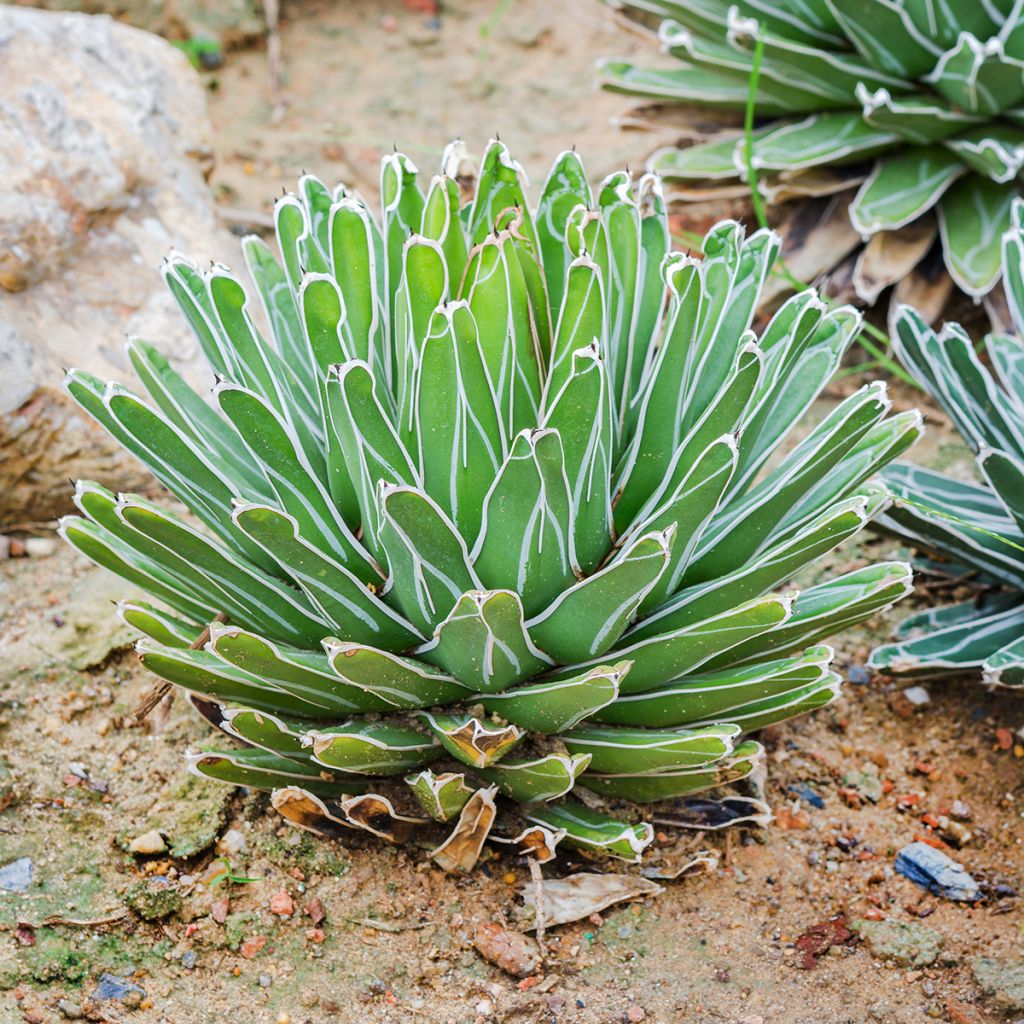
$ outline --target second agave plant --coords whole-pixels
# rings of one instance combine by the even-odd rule
[[[658,180],[612,174],[593,195],[575,152],[557,159],[532,213],[519,167],[498,141],[485,152],[471,201],[463,204],[454,174],[463,156],[453,145],[424,192],[414,165],[399,153],[384,159],[379,218],[356,193],[308,177],[276,206],[278,257],[259,239],[244,242],[253,295],[222,266],[204,272],[175,255],[163,271],[216,376],[212,405],[193,392],[151,344],[133,339],[127,353],[150,398],[72,370],[68,391],[183,503],[188,515],[84,481],[61,532],[74,546],[154,599],[124,602],[120,614],[145,636],[138,649],[148,669],[186,690],[199,711],[238,744],[189,755],[196,773],[272,792],[271,803],[293,823],[332,836],[356,827],[396,842],[425,827],[449,831],[433,855],[446,869],[470,869],[488,837],[551,858],[558,843],[635,861],[653,836],[631,804],[677,798],[747,776],[763,751],[746,733],[830,702],[841,684],[822,639],[883,609],[909,590],[909,568],[900,562],[868,565],[800,592],[782,588],[793,575],[862,528],[887,499],[865,482],[918,437],[918,414],[891,415],[884,384],[869,384],[838,404],[779,459],[777,452],[835,370],[859,323],[850,308],[830,310],[808,291],[792,298],[756,338],[750,327],[760,289],[778,251],[776,236],[722,222],[706,236],[702,262],[671,249]],[[257,330],[255,302],[270,331]]]
[[[896,283],[903,302],[949,292],[927,281],[950,283],[930,265],[937,233],[946,270],[958,287],[976,299],[986,295],[1001,277],[1000,236],[1009,227],[1011,201],[1022,194],[1020,174],[1024,161],[1024,6],[1009,0],[954,0],[941,4],[886,0],[622,0],[625,6],[662,17],[660,43],[679,62],[665,69],[645,69],[620,61],[604,62],[603,75],[606,87],[656,100],[743,111],[756,73],[756,124],[750,138],[734,123],[713,140],[684,149],[667,148],[652,156],[652,167],[681,183],[694,199],[745,177],[753,166],[776,197],[824,195],[861,184],[848,209],[853,228],[869,242],[859,256],[852,280],[862,297],[872,302],[883,288]],[[912,272],[928,254],[920,276]]]

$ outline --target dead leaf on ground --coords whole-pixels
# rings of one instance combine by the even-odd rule
[[[637,875],[578,873],[561,879],[545,880],[542,889],[544,904],[543,922],[546,928],[582,919],[622,901],[655,896],[663,892],[663,886]],[[537,917],[534,886],[530,885],[520,889],[524,902],[523,912],[534,922],[527,926],[527,930],[535,930]]]

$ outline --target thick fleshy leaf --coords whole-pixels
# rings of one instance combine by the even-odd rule
[[[895,3],[890,0],[856,0],[852,3],[839,0],[826,0],[829,8],[844,33],[869,65],[902,78],[915,78],[931,69],[941,54],[943,48],[914,23],[907,5]]]
[[[202,627],[179,618],[145,601],[123,600],[118,603],[117,610],[119,618],[128,626],[142,633],[159,644],[171,647],[190,648],[202,633]]]
[[[963,32],[954,46],[944,52],[932,72],[923,79],[952,104],[963,110],[988,116],[992,116],[1024,99],[1024,78],[1020,61],[1007,57],[1003,40],[996,36],[983,41],[969,32]]]
[[[482,357],[475,322],[467,304],[458,301],[436,309],[422,345],[416,396],[416,414],[420,472],[424,489],[445,512],[463,537],[475,538],[480,531],[485,497],[507,451],[491,384]]]
[[[474,769],[477,775],[497,787],[498,791],[522,804],[558,799],[570,792],[578,778],[587,768],[591,759],[587,754],[579,755],[549,754],[533,760],[521,761],[506,759],[491,767]]]
[[[189,752],[185,756],[189,771],[202,777],[259,790],[271,790],[291,786],[299,786],[321,797],[335,799],[347,794],[360,794],[369,786],[366,781],[335,778],[326,781],[320,767],[302,763],[259,749],[206,751]]]
[[[539,681],[524,687],[479,695],[478,700],[489,714],[495,714],[529,731],[544,734],[555,734],[571,728],[606,707],[618,697],[621,681],[630,668],[629,662],[621,662],[611,666],[600,666],[573,678],[549,682]]]
[[[986,661],[1007,645],[1020,639],[1024,630],[1024,609],[1018,606],[1006,611],[964,624],[950,626],[918,638],[878,647],[872,653],[870,663],[871,667],[893,674],[904,676],[928,676],[982,669]]]
[[[459,761],[474,768],[486,768],[497,762],[523,738],[524,732],[513,725],[491,725],[470,715],[462,715],[421,712],[419,716],[426,726],[448,752]]]
[[[733,709],[755,702],[784,697],[794,691],[835,678],[829,667],[834,652],[827,646],[811,647],[799,656],[707,673],[691,675],[644,693],[622,696],[595,714],[596,720],[611,725],[658,728],[687,725],[691,723],[732,720]]]
[[[975,174],[970,174],[953,185],[942,198],[938,206],[940,228],[946,265],[955,282],[970,295],[980,297],[990,291],[1001,273],[1001,236],[1010,225],[1010,209],[1015,193],[1013,185],[1003,185]]]
[[[465,542],[439,507],[428,496],[413,488],[392,486],[384,483],[377,489],[381,520],[380,541],[389,565],[389,578],[382,593],[390,596],[414,625],[428,635],[445,619],[465,591],[480,587],[470,562]]]
[[[473,568],[487,588],[510,589],[520,595],[525,613],[537,613],[575,578],[576,562],[572,524],[572,504],[565,470],[562,443],[558,433],[548,427],[523,432],[517,436],[506,460],[487,495],[481,532],[472,554]]]
[[[933,207],[952,184],[966,170],[956,154],[938,146],[920,146],[879,159],[871,174],[860,188],[850,207],[851,220],[857,230],[865,236],[878,231],[895,229],[905,226]]]
[[[565,832],[564,842],[583,851],[636,863],[640,860],[644,850],[654,839],[654,828],[646,823],[631,825],[594,811],[577,801],[569,800],[562,803],[533,805],[523,814],[529,821]]]
[[[431,769],[424,769],[414,775],[407,776],[405,780],[410,787],[423,810],[436,821],[447,822],[457,817],[473,794],[474,790],[467,785],[463,774],[446,772],[437,775]]]
[[[875,155],[892,147],[901,137],[894,131],[867,123],[858,112],[844,112],[811,115],[797,122],[781,122],[753,144],[751,161],[756,168],[774,171],[793,171],[815,166],[823,163],[834,164]]]
[[[562,310],[566,276],[570,257],[565,243],[566,225],[570,213],[579,205],[588,206],[592,205],[592,195],[583,164],[575,149],[561,153],[555,160],[544,184],[536,214],[536,227],[552,313]]]
[[[551,659],[532,642],[525,628],[523,610],[518,595],[510,591],[469,591],[461,597],[447,618],[438,627],[433,641],[417,649],[416,654],[433,664],[441,666],[464,684],[488,693],[496,693],[551,665]]]
[[[633,664],[628,675],[620,684],[620,693],[643,692],[682,675],[696,670],[730,649],[776,629],[791,616],[791,598],[784,595],[769,595],[698,623],[674,631],[633,640],[633,634],[627,633],[614,653],[616,657],[631,660]],[[576,667],[576,671],[590,666],[585,664]]]
[[[345,640],[392,644],[401,649],[417,643],[420,637],[413,625],[376,596],[373,585],[363,583],[343,565],[331,559],[322,549],[307,542],[299,536],[298,526],[294,519],[267,506],[250,505],[236,508],[235,518],[241,528],[284,566],[327,625],[320,632],[321,637],[331,633]]]
[[[346,683],[396,708],[415,709],[429,706],[450,704],[466,696],[469,691],[458,681],[421,662],[386,651],[354,644],[326,640],[324,646],[331,668]]]
[[[547,409],[543,423],[545,427],[557,431],[562,442],[566,473],[572,505],[574,545],[579,566],[584,573],[592,572],[607,553],[612,533],[612,512],[609,480],[613,459],[613,439],[609,384],[605,367],[597,344],[593,343],[572,353],[569,375],[557,394],[547,393],[545,404]]]
[[[494,234],[489,234],[471,251],[461,297],[467,299],[476,324],[482,353],[496,399],[500,423],[507,439],[536,422],[541,395],[540,345],[531,311],[530,296],[511,232],[507,230]]]
[[[305,741],[312,751],[312,759],[329,770],[364,775],[397,775],[410,770],[419,768],[437,759],[443,752],[441,747],[429,736],[411,727],[392,723],[388,721],[362,721],[354,719],[342,725],[309,730],[305,735]]]
[[[560,663],[573,663],[602,655],[612,647],[632,621],[640,605],[665,570],[673,545],[674,527],[641,537],[602,570],[564,591],[553,604],[526,624],[532,640],[554,660]]]
[[[733,741],[740,731],[735,725],[714,725],[700,731],[616,728],[605,726],[582,726],[559,737],[572,754],[590,754],[592,772],[606,774],[638,774],[677,770],[710,764],[728,755],[733,749]]]
[[[856,101],[861,104],[864,123],[878,131],[891,133],[897,140],[917,146],[926,146],[939,142],[980,123],[980,118],[949,106],[945,101],[926,94],[916,94],[908,96],[893,96],[886,88],[873,91],[859,85],[856,91]]]
[[[738,781],[749,775],[757,766],[763,755],[763,748],[757,742],[747,741],[736,746],[732,754],[709,766],[676,771],[641,774],[609,774],[587,773],[580,784],[605,797],[645,802],[650,802],[692,795],[708,789]]]
[[[257,634],[229,625],[213,624],[206,650],[215,655],[225,663],[264,681],[267,686],[299,698],[320,709],[319,717],[383,711],[392,707],[390,702],[349,682],[333,671],[328,657],[321,653],[273,644]]]
[[[384,558],[379,536],[381,528],[376,490],[381,482],[396,486],[416,486],[420,478],[380,400],[380,391],[368,365],[356,360],[331,367],[326,385],[326,396],[330,429],[341,451],[349,478],[353,481],[366,541],[377,558]]]

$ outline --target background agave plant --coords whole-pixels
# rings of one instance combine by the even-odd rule
[[[879,521],[880,525],[945,564],[929,567],[980,583],[986,588],[975,599],[915,615],[901,623],[899,642],[876,648],[871,660],[876,668],[902,675],[981,671],[987,684],[1017,687],[1024,685],[1024,340],[1024,201],[1015,201],[1012,227],[1002,239],[1006,291],[1017,335],[988,335],[984,344],[992,369],[984,364],[964,330],[951,323],[937,336],[911,308],[899,310],[893,346],[908,369],[945,409],[974,453],[982,483],[966,482],[912,465],[895,464],[882,474],[897,500]]]
[[[665,17],[658,34],[664,49],[682,62],[671,69],[643,69],[621,60],[602,63],[603,81],[608,88],[661,101],[675,101],[728,110],[742,110],[747,103],[751,76],[757,62],[756,123],[748,150],[744,131],[734,126],[715,140],[684,149],[664,148],[651,157],[652,169],[683,184],[682,197],[699,198],[746,177],[752,165],[770,197],[826,195],[862,182],[848,209],[851,222],[868,244],[858,257],[852,280],[861,297],[872,302],[885,287],[899,281],[898,296],[937,316],[950,289],[939,284],[936,233],[945,267],[958,287],[976,299],[988,294],[1000,278],[1000,237],[1009,225],[1011,201],[1022,192],[1019,176],[1024,160],[1024,7],[1009,0],[954,0],[940,6],[897,0],[777,0],[626,0],[625,6]],[[936,258],[926,272],[910,273],[931,252]],[[831,256],[842,260],[856,240],[852,237]]]
[[[658,179],[610,175],[593,197],[578,156],[567,151],[554,163],[535,213],[528,212],[521,171],[498,141],[485,152],[472,201],[463,205],[454,175],[463,155],[454,143],[424,195],[411,161],[397,153],[383,160],[379,221],[357,195],[308,176],[275,207],[281,263],[258,238],[245,241],[247,264],[272,340],[257,331],[244,287],[221,266],[204,273],[173,255],[163,272],[218,378],[209,407],[147,342],[131,340],[127,353],[150,399],[74,370],[66,388],[187,507],[190,516],[83,481],[75,493],[81,514],[61,522],[65,539],[160,602],[126,601],[120,615],[145,635],[138,650],[151,671],[188,691],[197,709],[242,747],[189,755],[198,774],[272,791],[271,803],[293,823],[331,836],[356,827],[397,842],[431,821],[456,823],[434,856],[446,869],[469,869],[488,836],[550,858],[559,842],[633,861],[653,832],[567,795],[579,784],[601,799],[648,802],[683,796],[748,775],[762,752],[744,733],[829,703],[841,683],[822,638],[887,607],[911,586],[907,564],[873,564],[797,593],[773,589],[862,527],[888,500],[864,482],[919,435],[918,414],[891,415],[883,383],[869,384],[839,404],[771,469],[764,468],[835,370],[859,323],[851,308],[830,310],[809,291],[790,299],[757,339],[748,326],[779,244],[774,234],[722,222],[706,236],[703,262],[671,251]]]

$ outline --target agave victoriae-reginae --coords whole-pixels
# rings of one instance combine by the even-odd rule
[[[906,367],[944,408],[974,453],[981,483],[963,481],[913,465],[895,464],[883,475],[896,500],[879,523],[924,553],[939,557],[948,573],[971,579],[986,587],[975,599],[913,615],[901,624],[899,641],[874,650],[872,664],[889,673],[910,675],[981,671],[986,684],[1018,687],[1024,685],[1024,285],[1024,201],[1018,200],[1013,207],[1013,226],[1002,238],[1006,292],[1017,335],[991,335],[984,340],[989,366],[978,356],[968,335],[954,323],[936,335],[911,308],[898,311],[894,347]]]
[[[758,339],[749,329],[760,288],[778,251],[776,236],[722,222],[705,239],[703,262],[672,251],[658,180],[612,174],[593,197],[577,155],[557,159],[534,214],[528,211],[521,171],[498,141],[484,155],[472,201],[463,205],[455,177],[440,174],[423,193],[413,163],[398,153],[383,160],[381,219],[355,194],[308,177],[275,207],[281,263],[258,238],[244,242],[248,269],[271,335],[258,333],[244,287],[222,266],[205,273],[174,255],[163,272],[217,375],[210,408],[146,341],[130,341],[128,355],[150,398],[72,370],[67,389],[189,509],[190,516],[83,481],[62,534],[83,553],[144,589],[160,604],[125,602],[121,616],[145,635],[138,650],[150,670],[185,689],[205,716],[244,746],[190,755],[196,773],[272,791],[272,804],[294,823],[331,835],[356,826],[397,842],[431,819],[456,824],[434,856],[447,868],[471,867],[488,835],[552,857],[557,843],[636,860],[652,829],[606,813],[601,800],[650,802],[683,796],[747,776],[762,752],[744,733],[828,703],[840,686],[822,638],[887,606],[909,590],[908,565],[873,564],[800,592],[778,591],[794,573],[862,528],[888,500],[865,482],[919,435],[918,414],[891,415],[884,384],[869,384],[842,402],[768,472],[763,468],[830,377],[859,325],[850,308],[830,310],[808,291],[785,304]],[[451,146],[441,166],[453,174],[462,150]],[[592,794],[585,803],[568,794],[578,784]]]
[[[956,286],[975,298],[986,295],[1000,278],[1000,237],[1009,225],[1011,200],[1023,192],[1019,177],[1024,161],[1024,5],[1016,0],[955,0],[941,5],[894,0],[625,0],[623,5],[663,18],[658,35],[665,50],[682,62],[665,69],[644,69],[623,61],[603,62],[603,81],[608,88],[657,100],[731,110],[745,109],[757,54],[756,123],[748,154],[746,133],[735,123],[711,141],[683,149],[666,147],[652,156],[651,168],[680,183],[682,198],[727,194],[731,182],[742,195],[751,164],[770,197],[823,195],[862,182],[848,209],[853,228],[869,242],[858,258],[853,280],[861,296],[872,302],[885,286],[898,282],[897,299],[948,294],[938,285],[925,289],[940,267],[936,245]],[[930,253],[934,256],[917,280],[912,269]],[[853,233],[839,256],[845,256],[857,237]]]

